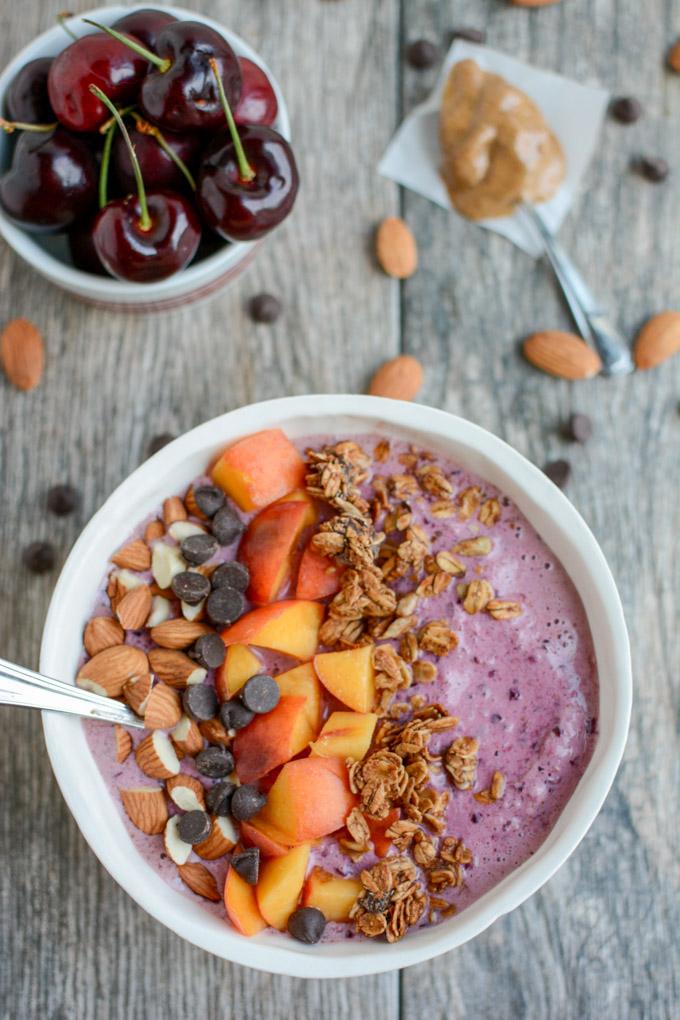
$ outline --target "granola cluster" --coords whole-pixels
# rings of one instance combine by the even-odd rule
[[[388,942],[398,941],[405,934],[407,929],[417,923],[427,908],[427,896],[418,878],[417,867],[408,856],[392,856],[379,862],[371,868],[361,872],[360,879],[364,890],[358,898],[350,913],[350,919],[354,921],[357,931],[369,937],[385,936]]]

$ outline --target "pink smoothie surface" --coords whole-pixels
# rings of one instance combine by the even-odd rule
[[[477,790],[487,789],[494,771],[502,772],[507,782],[504,797],[493,804],[478,804],[470,791],[456,791],[444,771],[432,775],[432,786],[451,790],[444,833],[459,838],[473,853],[473,864],[465,869],[464,885],[442,893],[460,912],[538,851],[571,796],[592,755],[597,730],[598,686],[594,652],[587,619],[579,596],[562,565],[514,504],[497,489],[438,454],[434,459],[457,491],[478,484],[486,497],[498,497],[502,510],[500,521],[488,528],[475,519],[435,519],[428,513],[429,501],[422,497],[413,503],[414,520],[429,534],[433,551],[449,549],[462,539],[485,533],[493,539],[492,552],[481,560],[468,560],[468,581],[478,568],[499,597],[520,602],[524,613],[515,619],[498,621],[486,613],[466,614],[453,584],[441,595],[418,602],[419,626],[431,619],[445,619],[459,638],[458,646],[447,656],[435,660],[438,673],[435,683],[412,685],[405,696],[422,695],[428,703],[438,703],[461,720],[459,726],[431,741],[434,752],[445,748],[455,736],[473,736],[479,741]],[[115,759],[113,727],[84,722],[92,755],[117,804],[119,788],[151,784],[136,765],[133,753],[121,766]],[[165,853],[162,836],[146,836],[135,828],[119,807],[132,842],[147,863],[175,889],[192,897]],[[343,853],[332,835],[313,847],[310,863],[342,876],[354,875],[377,860],[369,853],[357,864]],[[373,476],[400,474],[405,470],[398,456],[412,450],[406,443],[393,441],[388,460],[372,465]],[[262,669],[275,674],[296,664],[291,658],[261,650]],[[359,938],[348,924],[328,924],[324,939]],[[297,442],[300,451],[338,442],[331,436],[311,436]],[[215,874],[221,891],[228,863],[227,859],[203,863]],[[92,614],[111,613],[104,580]],[[353,437],[369,454],[382,438],[373,435]],[[212,563],[237,558],[238,545],[219,551]],[[127,642],[151,648],[148,636],[128,633]],[[206,909],[223,916],[223,905],[200,900]],[[196,775],[192,762],[184,758],[181,770]],[[343,707],[328,697],[328,711]],[[130,537],[143,535],[145,520]],[[135,732],[132,740],[137,744],[144,736]],[[363,489],[370,494],[370,477]],[[159,494],[159,505],[169,493]]]

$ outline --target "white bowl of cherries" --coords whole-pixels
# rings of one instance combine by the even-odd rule
[[[280,88],[262,59],[239,37],[211,19],[175,7],[133,8],[108,6],[68,19],[36,38],[16,56],[0,77],[0,233],[15,251],[49,281],[84,300],[121,310],[142,311],[170,308],[202,298],[223,286],[250,262],[263,238],[291,212],[298,188],[298,172],[289,140],[289,119]]]

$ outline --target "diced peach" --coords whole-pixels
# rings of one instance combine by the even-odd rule
[[[324,724],[318,737],[311,747],[311,752],[313,756],[360,760],[365,756],[370,746],[378,717],[373,713],[363,713],[336,711],[331,714]]]
[[[224,663],[215,671],[215,689],[220,701],[224,701],[234,696],[243,686],[248,679],[259,672],[261,668],[261,662],[252,650],[243,644],[233,644],[227,648]]]
[[[303,501],[278,502],[264,508],[250,523],[239,546],[239,558],[251,573],[247,595],[254,604],[265,605],[275,600],[291,576],[292,564],[308,513],[309,504]]]
[[[314,667],[321,682],[331,694],[348,707],[360,713],[369,713],[375,706],[375,680],[373,662],[373,645],[365,645],[360,647],[343,651],[319,654],[314,657]]]
[[[256,716],[250,724],[238,731],[232,746],[237,774],[240,781],[245,784],[254,782],[278,766],[288,761],[306,747],[315,735],[308,718],[305,697],[283,696],[273,710],[265,714]]]
[[[227,915],[234,926],[240,933],[246,936],[251,936],[255,935],[267,927],[267,923],[260,913],[254,888],[247,883],[233,868],[229,866],[224,888],[224,903]]]
[[[261,867],[256,892],[257,902],[261,915],[269,925],[280,930],[285,930],[289,918],[297,906],[301,891],[303,886],[311,848],[309,843],[305,843],[290,850],[286,855],[270,859]]]
[[[283,600],[253,610],[242,617],[235,623],[222,632],[222,637],[227,647],[236,643],[249,644],[282,652],[300,660],[307,661],[312,658],[318,644],[318,633],[324,613],[324,607],[316,602],[308,600]]]
[[[378,819],[371,817],[366,818],[369,828],[375,852],[378,857],[382,857],[386,856],[392,846],[392,841],[386,836],[386,832],[395,822],[399,820],[401,813],[399,808],[393,808],[388,813],[386,817],[382,819]]]
[[[221,488],[245,511],[256,510],[264,507],[304,484],[305,468],[303,460],[293,444],[281,430],[276,428],[260,431],[235,442],[225,450],[213,468],[212,480]]]
[[[304,599],[321,599],[335,594],[340,588],[342,575],[345,568],[329,557],[323,556],[314,550],[310,542],[305,549],[302,555],[298,571],[296,590],[296,597]]]
[[[343,826],[350,811],[357,803],[349,788],[346,765],[339,759],[308,757],[288,762],[283,768],[269,792],[267,804],[253,821],[257,825],[272,826],[281,836],[281,841],[295,844],[316,839],[335,831]]]
[[[336,876],[319,867],[314,867],[305,881],[302,896],[302,905],[319,909],[324,915],[327,921],[336,922],[345,922],[349,920],[349,912],[363,889],[361,882],[356,878]]]
[[[289,852],[290,847],[281,843],[266,828],[261,828],[249,822],[240,822],[240,832],[241,838],[245,845],[256,847],[259,849],[262,856],[267,858],[283,856]]]
[[[306,709],[309,721],[314,733],[313,739],[317,735],[321,725],[322,703],[322,689],[311,661],[300,665],[279,675],[276,679],[282,696],[303,696],[306,700]]]

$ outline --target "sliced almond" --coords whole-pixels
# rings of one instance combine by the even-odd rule
[[[153,678],[150,672],[133,678],[126,682],[123,688],[123,695],[128,706],[139,716],[143,717],[145,712],[148,699],[151,692],[153,682]]]
[[[178,758],[169,737],[159,729],[148,735],[137,747],[135,755],[138,766],[147,776],[157,779],[167,779],[179,773],[180,767]]]
[[[122,726],[117,723],[114,727],[114,733],[116,756],[117,763],[123,763],[127,758],[131,752],[133,744],[131,734]]]
[[[182,708],[179,696],[174,689],[159,681],[151,690],[144,713],[144,721],[147,728],[152,730],[161,729],[168,729],[175,726],[182,717]]]
[[[404,279],[410,277],[415,273],[418,265],[418,255],[415,237],[405,222],[397,217],[388,217],[381,222],[376,233],[376,253],[379,264],[385,273],[393,278]]]
[[[194,777],[180,772],[180,774],[166,781],[166,791],[177,807],[184,811],[200,810],[205,811],[205,790],[200,781]]]
[[[196,605],[190,605],[185,602],[181,602],[180,604],[183,616],[187,620],[192,622],[203,619],[205,615],[205,600],[203,600]]]
[[[191,891],[200,896],[214,902],[218,902],[221,898],[218,889],[216,879],[205,866],[197,862],[191,862],[178,866],[178,874]]]
[[[198,622],[193,622],[178,618],[163,623],[151,630],[150,635],[153,642],[160,647],[168,649],[183,649],[188,647],[203,635],[212,632],[212,628],[205,624]]]
[[[152,595],[148,585],[141,585],[126,593],[118,604],[116,614],[121,625],[126,630],[138,631],[144,627],[151,610]]]
[[[76,682],[79,686],[88,689],[84,681],[90,681],[101,687],[108,697],[117,697],[122,693],[124,684],[130,679],[147,673],[149,669],[147,656],[142,650],[129,645],[118,645],[103,650],[87,661],[78,671]]]
[[[163,790],[159,787],[139,787],[120,790],[122,804],[131,822],[141,831],[149,835],[154,835],[163,832],[168,819],[168,810]]]
[[[168,529],[173,523],[187,519],[187,514],[182,501],[179,497],[174,496],[166,499],[163,504],[163,522]]]
[[[181,839],[178,832],[179,816],[174,816],[169,818],[165,826],[164,837],[164,842],[166,851],[171,860],[177,865],[181,865],[185,864],[192,851],[192,846]]]
[[[157,626],[171,618],[172,612],[172,607],[170,601],[163,596],[157,595],[152,595],[151,610],[146,622],[146,627],[151,628]]]
[[[192,484],[185,495],[184,502],[185,506],[189,514],[200,519],[207,520],[206,515],[201,511],[196,502],[194,492],[194,488]]]
[[[173,578],[178,574],[186,570],[187,566],[177,546],[171,546],[164,542],[158,542],[153,545],[151,570],[155,581],[161,590],[166,590],[170,588]]]
[[[239,838],[233,822],[230,818],[220,816],[212,818],[212,830],[207,839],[193,847],[194,851],[201,857],[208,860],[216,860],[232,850]]]
[[[8,380],[17,388],[26,391],[32,390],[40,383],[44,369],[45,351],[42,337],[36,326],[26,318],[16,318],[8,323],[0,336],[0,360]]]
[[[524,355],[534,366],[551,375],[571,380],[578,380],[590,378],[598,374],[602,367],[599,355],[578,336],[563,331],[553,330],[537,332],[531,335],[524,341],[523,348]]]
[[[636,339],[634,349],[634,360],[638,369],[650,369],[662,363],[680,350],[680,313],[672,311],[665,311],[650,318],[641,329]]]
[[[151,564],[151,553],[149,548],[143,540],[139,539],[129,543],[121,549],[111,558],[113,563],[122,568],[126,568],[135,571],[143,571],[148,570]]]
[[[375,373],[370,383],[369,394],[394,399],[413,400],[422,387],[423,377],[423,371],[420,362],[414,357],[407,355],[401,355],[384,363]]]
[[[165,535],[165,527],[162,521],[157,519],[147,523],[144,534],[144,539],[146,543],[150,545]]]
[[[188,716],[184,715],[177,725],[172,730],[170,736],[178,754],[194,756],[203,749],[204,744],[204,740],[198,728],[197,723]]]
[[[211,744],[226,747],[231,745],[232,739],[220,720],[215,718],[210,720],[202,721],[198,723],[199,730],[203,737]]]
[[[104,650],[124,643],[125,635],[123,628],[114,617],[98,616],[90,620],[84,630],[83,643],[88,655],[92,657]]]
[[[206,533],[205,529],[189,521],[185,520],[175,522],[168,527],[168,532],[174,540],[179,543],[192,536]]]
[[[189,685],[202,683],[207,675],[207,670],[200,666],[183,652],[174,650],[156,648],[147,653],[152,670],[157,677],[172,687],[182,689]]]

